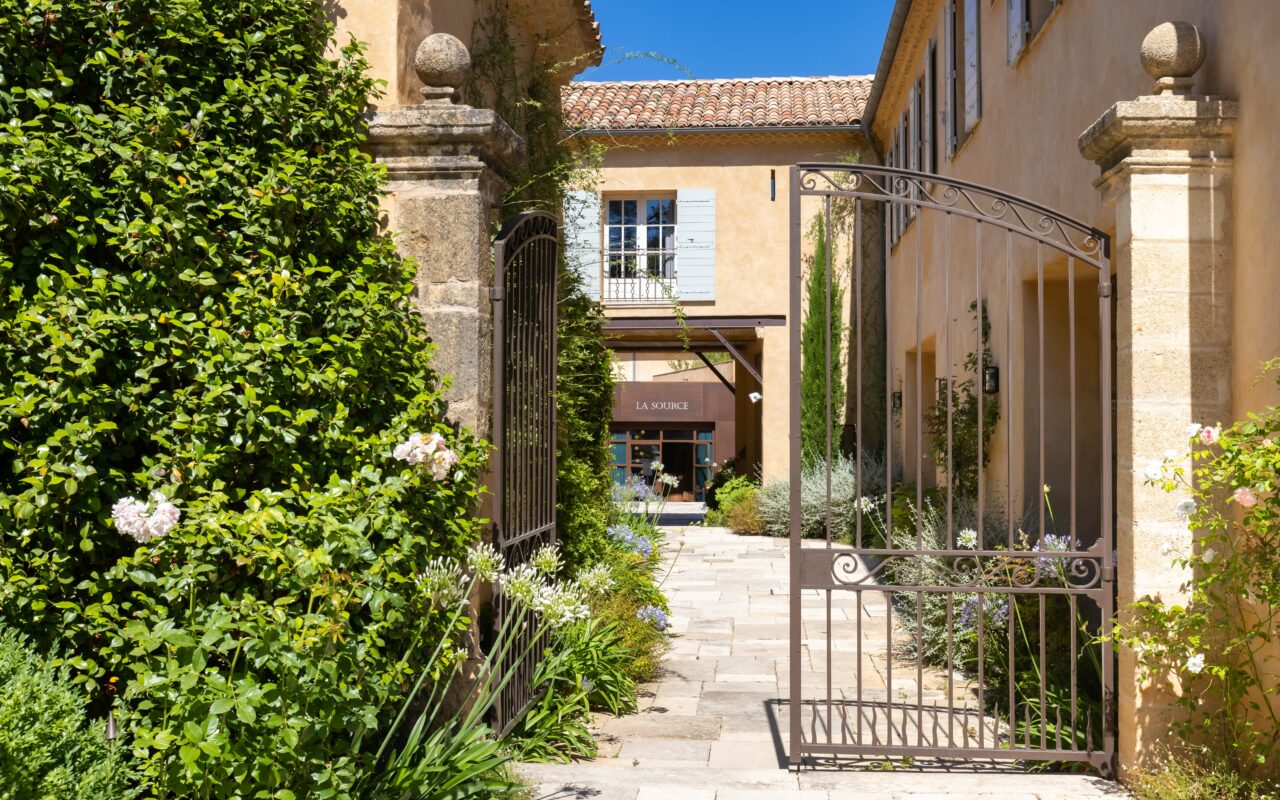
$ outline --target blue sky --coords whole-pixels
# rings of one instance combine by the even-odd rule
[[[729,0],[591,0],[606,48],[603,66],[585,71],[578,80],[627,80],[674,79],[686,77],[707,78],[869,74],[875,71],[894,0]],[[637,54],[655,52],[678,63],[679,67]]]

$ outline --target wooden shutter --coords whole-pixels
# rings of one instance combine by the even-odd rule
[[[1012,65],[1016,62],[1026,46],[1029,29],[1028,10],[1028,0],[1007,0],[1007,27],[1008,47],[1007,64]]]
[[[936,172],[936,152],[935,148],[936,126],[936,44],[931,40],[928,45],[923,86],[923,104],[922,145],[924,156],[921,170],[932,173]]]
[[[980,29],[979,22],[979,0],[964,0],[964,132],[971,131],[980,119],[981,111],[980,43],[979,38]]]
[[[683,301],[703,301],[715,299],[716,257],[716,193],[714,189],[682,189],[677,191],[676,228],[676,280],[679,298]]]
[[[955,108],[957,95],[956,82],[956,67],[957,59],[955,43],[956,37],[956,11],[955,0],[948,0],[944,13],[944,54],[943,58],[944,76],[944,97],[943,130],[945,157],[949,159],[954,155],[956,145],[957,116]]]
[[[576,272],[583,290],[592,300],[599,301],[602,276],[601,201],[598,193],[589,191],[568,191],[565,196],[563,218],[563,238],[568,267]]]

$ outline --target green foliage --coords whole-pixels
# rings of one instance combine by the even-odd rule
[[[979,471],[988,464],[990,457],[989,443],[1000,417],[999,396],[982,393],[981,380],[982,370],[994,363],[989,347],[990,323],[984,300],[981,306],[981,320],[978,320],[979,304],[975,301],[969,305],[975,320],[975,334],[979,325],[981,329],[981,359],[976,351],[969,352],[964,361],[961,375],[952,375],[947,395],[937,399],[925,410],[924,420],[927,436],[936,462],[944,473],[949,471],[952,490],[956,497],[977,497]],[[979,404],[982,418],[979,426]]]
[[[836,258],[834,243],[829,239],[824,220],[817,217],[809,235],[814,244],[814,254],[806,259],[808,266],[805,290],[805,312],[801,337],[801,431],[802,457],[807,462],[827,458],[827,446],[830,441],[832,456],[839,451],[841,438],[839,423],[844,409],[843,332],[842,316],[844,288],[834,273]]]
[[[1135,770],[1126,780],[1135,800],[1274,800],[1280,796],[1280,782],[1243,777],[1226,761],[1203,749],[1182,748],[1178,750],[1158,754],[1159,767]]]
[[[801,536],[808,538],[824,538],[830,521],[833,540],[851,542],[857,526],[857,509],[872,501],[881,502],[885,492],[887,476],[883,460],[865,452],[861,458],[860,475],[857,459],[840,454],[835,455],[829,469],[825,461],[816,461],[804,464],[801,471]],[[759,494],[759,510],[765,533],[771,536],[784,537],[789,536],[790,520],[790,499],[789,480],[778,480],[765,485]],[[864,545],[869,547],[868,526],[864,525]],[[828,496],[828,471],[830,475],[830,492]]]
[[[705,503],[709,511],[715,511],[719,509],[719,502],[717,494],[721,486],[737,476],[736,469],[736,459],[731,457],[724,462],[707,483],[705,489]]]
[[[1174,567],[1186,572],[1183,598],[1144,597],[1130,606],[1117,629],[1117,639],[1135,653],[1143,676],[1176,684],[1187,716],[1177,731],[1188,740],[1206,742],[1211,756],[1239,775],[1277,777],[1280,773],[1277,749],[1280,744],[1280,686],[1275,680],[1278,624],[1280,620],[1280,497],[1276,491],[1280,468],[1280,405],[1225,428],[1192,426],[1187,432],[1190,452],[1148,467],[1148,482],[1176,495],[1169,500],[1197,534],[1193,549],[1177,549],[1164,555]],[[1269,363],[1270,370],[1280,368],[1280,359]]]
[[[30,641],[10,629],[0,627],[0,800],[26,800],[30,798],[131,798],[138,793],[130,789],[131,773],[124,746],[106,741],[104,720],[86,721],[82,693],[69,682],[69,669],[56,667],[32,651]]]
[[[718,490],[718,509],[707,512],[705,524],[727,526],[739,534],[760,535],[766,531],[759,509],[759,487],[758,482],[746,476],[735,476],[726,481]]]
[[[563,655],[567,672],[578,677],[591,708],[619,715],[632,712],[636,707],[636,685],[627,672],[628,665],[634,660],[635,652],[624,644],[620,623],[616,620],[605,622],[596,617],[569,627],[558,635],[555,650]]]
[[[355,729],[382,727],[409,677],[425,668],[421,643],[456,634],[414,580],[432,557],[456,553],[477,535],[471,518],[483,452],[467,434],[449,430],[425,332],[410,302],[413,271],[378,232],[382,172],[360,151],[365,103],[374,90],[357,47],[329,53],[331,28],[318,2],[277,0],[68,2],[0,3],[0,372],[0,441],[11,467],[0,475],[0,620],[27,633],[38,648],[62,647],[100,716],[112,700],[150,791],[173,797],[344,796],[372,759],[350,745]],[[181,508],[184,521],[166,535],[140,546],[112,526],[109,512],[118,498],[161,492]],[[443,433],[462,460],[444,481],[390,459],[390,450],[412,431]]]

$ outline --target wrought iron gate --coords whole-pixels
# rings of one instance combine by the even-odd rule
[[[790,654],[789,752],[792,765],[841,756],[919,757],[1083,761],[1110,775],[1114,748],[1114,655],[1106,640],[1114,607],[1110,242],[1105,234],[1047,208],[991,189],[931,174],[867,165],[800,164],[791,171]],[[813,323],[803,358],[822,357],[825,394],[802,400],[802,330]],[[806,248],[805,219],[822,232],[827,246]],[[846,366],[837,343],[843,330],[851,331]],[[805,275],[812,275],[808,307],[801,301]],[[838,396],[840,379],[847,378],[848,398]],[[837,422],[844,417],[844,456]]]
[[[508,567],[526,562],[536,549],[555,542],[556,516],[556,417],[558,225],[554,216],[541,212],[526,212],[509,219],[500,231],[494,246],[494,280],[490,295],[493,307],[493,442],[492,471],[494,486],[492,525],[494,540]],[[495,727],[504,734],[536,698],[533,684],[534,672],[542,657],[546,641],[517,640],[508,648],[509,655],[493,667],[509,679],[498,694],[494,705]],[[501,593],[494,601],[496,631],[511,614],[529,615],[534,612],[514,607]],[[535,628],[530,619],[515,621],[517,636],[531,637]]]

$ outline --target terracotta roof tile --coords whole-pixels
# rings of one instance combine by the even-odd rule
[[[576,130],[597,130],[746,127],[841,126],[860,123],[872,82],[872,76],[827,76],[813,77],[617,82],[573,82],[562,88],[562,103],[566,126]]]

